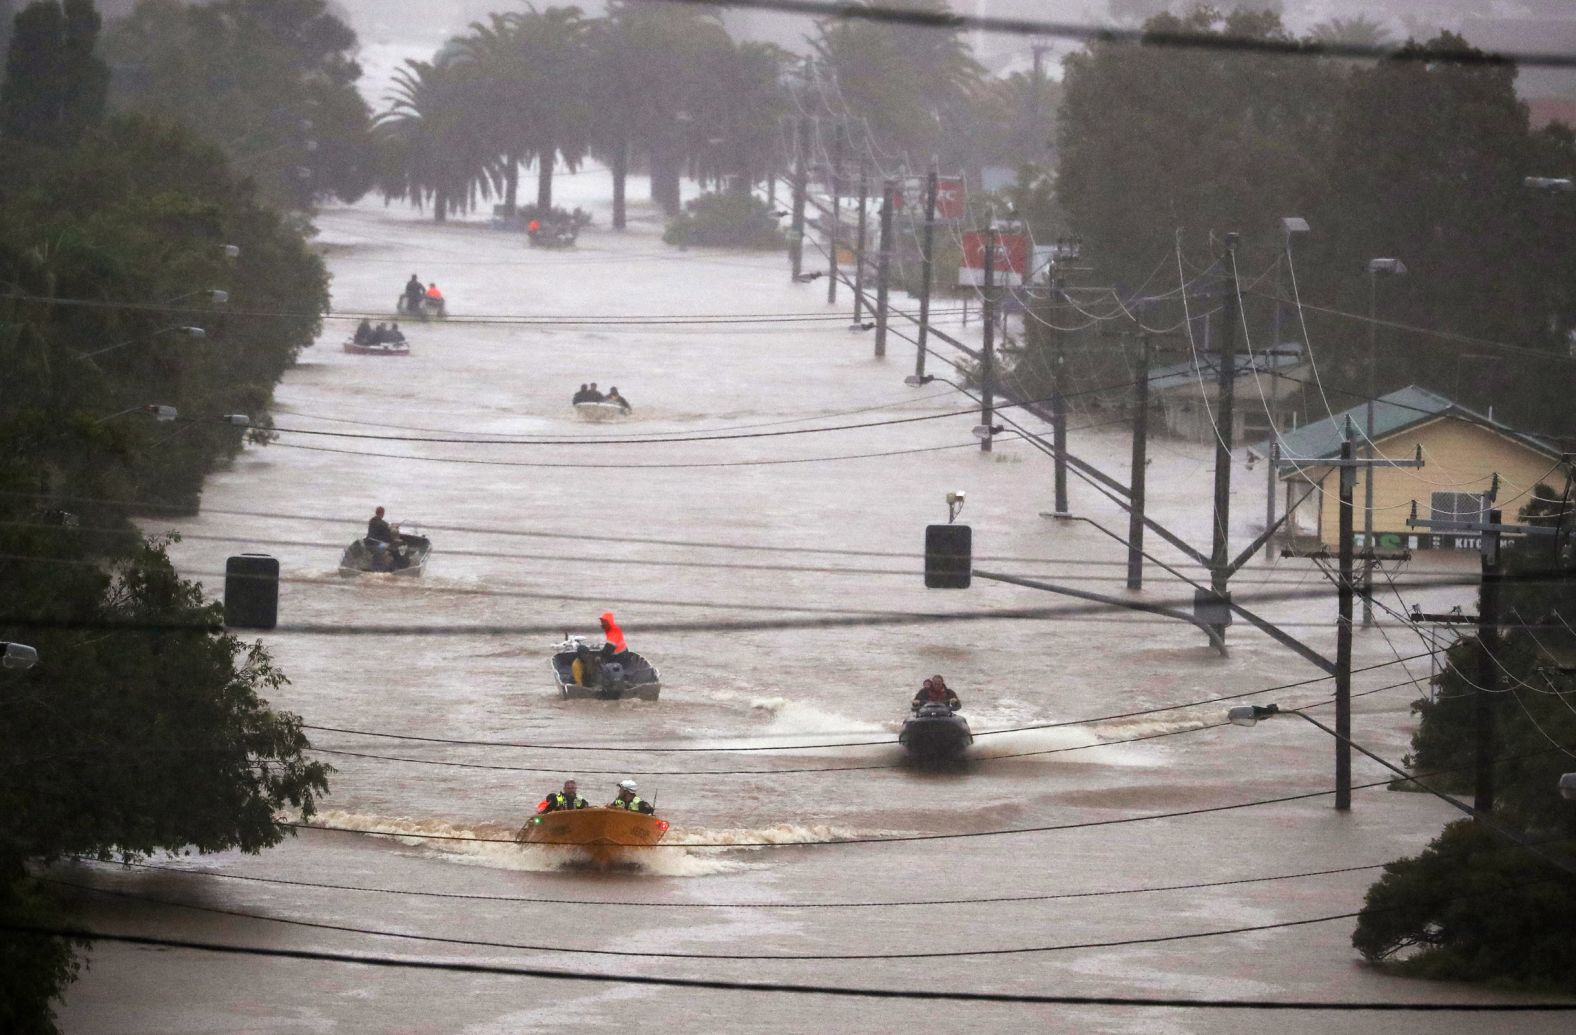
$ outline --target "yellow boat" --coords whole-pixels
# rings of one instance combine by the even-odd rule
[[[542,812],[528,820],[516,837],[520,843],[566,846],[584,849],[595,863],[604,866],[632,854],[630,850],[657,845],[669,829],[668,822],[652,815],[606,807],[588,807],[583,809]]]

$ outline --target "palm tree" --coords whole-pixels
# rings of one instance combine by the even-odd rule
[[[732,44],[716,15],[687,7],[610,0],[607,19],[595,34],[594,80],[598,83],[596,139],[598,150],[608,156],[615,175],[615,226],[621,225],[623,180],[631,150],[644,154],[650,164],[652,198],[671,214],[679,211],[679,177],[700,124],[696,117],[704,91],[717,89],[702,76],[708,55]]]
[[[691,143],[691,164],[698,178],[731,183],[732,189],[746,194],[754,183],[770,174],[777,156],[780,119],[788,112],[789,97],[781,76],[789,54],[772,44],[746,41],[735,44],[728,41],[708,51],[702,73],[712,87],[696,97],[695,130]]]
[[[969,102],[982,88],[982,68],[975,62],[965,39],[957,32],[871,22],[831,20],[818,23],[818,35],[810,41],[824,81],[839,94],[834,110],[845,104],[852,114],[866,119],[885,148],[916,157],[946,149],[943,145],[949,128],[965,126]],[[944,0],[905,0],[904,7],[925,13],[946,14],[951,12]]]
[[[587,38],[589,25],[577,7],[551,7],[539,11],[533,5],[523,12],[492,15],[487,25],[473,24],[471,37],[459,42],[460,58],[471,67],[493,128],[491,137],[503,160],[507,210],[513,214],[518,163],[525,158],[535,159],[538,167],[538,207],[543,210],[551,206],[553,173],[560,156],[571,171],[579,166],[589,149],[590,100],[587,95]]]
[[[487,138],[481,118],[480,92],[470,68],[463,62],[440,55],[432,63],[411,59],[395,72],[390,108],[375,119],[375,131],[382,150],[380,185],[386,199],[407,198],[419,207],[431,198],[436,222],[444,222],[451,211],[470,211],[480,199],[490,197],[501,185],[503,172],[497,150]]]

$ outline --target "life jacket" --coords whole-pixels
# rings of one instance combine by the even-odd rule
[[[604,629],[605,641],[614,648],[615,652],[622,653],[628,650],[627,643],[624,635],[616,623],[612,611],[602,613],[600,617]]]
[[[578,797],[571,799],[562,792],[554,792],[549,794],[547,800],[553,810],[568,809],[577,809],[586,807],[585,799]]]
[[[585,667],[583,662],[577,657],[572,661],[571,668],[572,679],[575,684],[581,686],[585,686]]]
[[[435,300],[441,300],[443,296],[435,284],[434,284],[427,289],[426,296],[427,298]]]
[[[630,811],[637,812],[643,811],[644,802],[640,797],[636,796],[626,803],[622,798],[617,798],[608,806],[612,808],[626,809]]]

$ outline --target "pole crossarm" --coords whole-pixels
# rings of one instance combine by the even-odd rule
[[[1553,536],[1557,534],[1557,529],[1551,526],[1478,522],[1438,521],[1425,519],[1409,518],[1406,522],[1406,526],[1444,532],[1488,532],[1515,535],[1544,536]]]
[[[1198,627],[1209,637],[1212,646],[1224,657],[1229,656],[1224,641],[1213,627],[1188,613],[1160,605],[1130,600],[1083,590],[1073,589],[1035,580],[985,571],[975,568],[972,573],[974,577],[1030,588],[1127,609],[1176,619]]]

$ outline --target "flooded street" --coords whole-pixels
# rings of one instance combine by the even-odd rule
[[[256,858],[239,853],[60,868],[59,878],[99,888],[76,899],[87,927],[177,939],[590,972],[887,989],[969,990],[1008,994],[1343,1001],[1518,1002],[1504,992],[1391,978],[1366,968],[1350,944],[1354,913],[1382,863],[1420,849],[1455,813],[1436,798],[1385,790],[1383,768],[1357,757],[1353,811],[1334,812],[1331,738],[1291,716],[1246,729],[1224,724],[1226,703],[1176,706],[1276,687],[1251,701],[1310,706],[1328,722],[1331,682],[1283,646],[1238,623],[1222,660],[1193,626],[987,581],[962,592],[926,591],[920,576],[924,525],[946,519],[945,493],[963,489],[979,567],[1121,596],[1126,552],[1094,526],[1051,519],[1051,461],[1011,436],[980,453],[968,400],[940,382],[907,388],[913,347],[895,334],[883,361],[819,282],[793,285],[781,255],[670,249],[653,210],[636,206],[628,234],[608,231],[605,175],[560,175],[560,204],[590,207],[597,221],[568,252],[527,248],[523,237],[369,202],[323,212],[318,222],[338,313],[385,313],[412,272],[442,287],[452,319],[408,325],[409,358],[345,354],[354,321],[335,318],[276,391],[279,439],[208,479],[201,516],[167,525],[185,536],[172,555],[217,597],[226,556],[256,550],[281,559],[280,631],[262,636],[291,681],[272,702],[304,717],[313,744],[338,771],[313,829]],[[564,982],[98,944],[60,1014],[72,1033],[523,1032],[604,1029],[857,1032],[1025,1028],[1112,1032],[1462,1032],[1482,1030],[1471,1014],[1316,1013],[907,1001]],[[594,872],[563,851],[507,843],[544,794],[572,775],[595,804],[629,775],[674,828],[639,869]],[[1414,631],[1390,618],[1356,637],[1354,739],[1399,763],[1431,664]],[[660,702],[561,701],[548,661],[563,632],[595,638],[605,608],[663,675]],[[1250,562],[1235,595],[1318,650],[1333,654],[1335,595],[1308,560]],[[912,693],[934,671],[958,691],[977,739],[965,769],[936,773],[910,769],[894,739]],[[1151,445],[1150,502],[1154,517],[1207,550],[1211,450],[1162,438]],[[435,543],[423,578],[339,577],[338,558],[378,504]],[[1072,452],[1126,482],[1127,430],[1096,413],[1073,419]],[[605,425],[577,421],[568,398],[590,380],[628,396],[635,418]],[[1232,542],[1240,550],[1263,522],[1263,469],[1238,469]],[[1126,514],[1075,479],[1072,512],[1125,533]],[[1141,599],[1190,608],[1192,588],[1150,566]],[[912,615],[1061,608],[1057,617],[914,621]],[[1496,1016],[1497,1031],[1564,1032],[1568,1018]],[[1476,599],[1469,585],[1405,595],[1436,610]],[[1476,558],[1423,558],[1412,568],[1472,577]],[[1152,552],[1197,579],[1203,571],[1154,539]],[[730,628],[730,624],[800,619],[801,628]],[[975,323],[948,331],[977,342]]]

